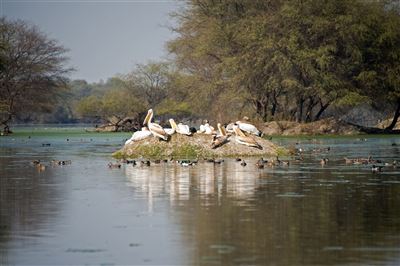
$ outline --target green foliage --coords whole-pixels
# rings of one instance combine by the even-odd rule
[[[376,95],[395,102],[398,97],[399,76],[399,13],[391,1],[314,0],[266,1],[230,1],[194,0],[189,2],[187,8],[175,15],[179,26],[175,30],[178,34],[177,38],[168,44],[169,49],[175,56],[177,65],[187,76],[186,86],[190,89],[189,98],[194,110],[198,111],[203,115],[219,116],[221,103],[228,109],[233,111],[229,113],[232,118],[240,114],[240,105],[251,104],[256,112],[263,121],[278,117],[289,120],[308,121],[318,119],[330,105],[355,104],[365,98],[355,97],[361,95],[371,98],[371,102],[376,101]]]

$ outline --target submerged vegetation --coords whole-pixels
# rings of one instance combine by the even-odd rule
[[[102,123],[106,122],[116,131],[124,129],[132,130],[140,127],[147,109],[154,108],[160,116],[162,122],[173,116],[179,119],[192,119],[207,118],[213,122],[235,121],[245,115],[260,122],[281,121],[311,122],[332,116],[336,119],[361,104],[370,106],[391,120],[385,124],[386,131],[394,129],[400,113],[400,6],[393,0],[366,1],[338,0],[321,1],[317,0],[289,1],[271,0],[235,1],[189,0],[183,8],[172,15],[177,23],[173,30],[177,37],[166,44],[172,56],[169,61],[139,64],[129,73],[111,78],[105,82],[89,84],[83,80],[69,81],[69,93],[62,90],[68,70],[62,67],[65,49],[53,42],[47,42],[54,49],[50,79],[45,84],[41,78],[20,83],[25,77],[11,75],[13,50],[20,44],[11,38],[9,27],[18,29],[20,24],[1,19],[1,82],[0,108],[4,130],[8,129],[9,120],[15,116],[21,121],[68,122],[79,121]],[[39,116],[32,112],[25,116],[10,107],[35,102],[34,107],[44,111],[54,110],[52,115]],[[42,105],[38,97],[26,98],[20,88],[40,94],[45,99],[52,99]],[[26,24],[20,34],[28,36],[31,29]],[[42,33],[38,35],[46,42],[46,38]],[[18,98],[19,104],[12,104],[14,100]],[[37,84],[45,90],[38,90]]]

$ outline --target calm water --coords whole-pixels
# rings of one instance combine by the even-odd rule
[[[277,144],[295,145],[306,150],[304,161],[281,167],[258,169],[254,166],[255,159],[248,159],[246,168],[230,158],[220,165],[201,163],[193,167],[183,167],[170,163],[145,167],[125,165],[120,169],[107,169],[107,163],[113,159],[109,155],[121,146],[129,134],[85,134],[81,128],[66,128],[50,129],[20,128],[15,136],[0,137],[0,264],[89,264],[102,265],[125,264],[157,265],[161,264],[186,265],[336,265],[400,265],[400,168],[386,167],[382,173],[374,174],[367,165],[345,165],[343,157],[371,156],[386,161],[400,160],[400,137],[369,137],[365,140],[355,137],[306,139],[273,139]],[[71,165],[52,167],[40,172],[29,163],[36,158],[48,163],[53,159],[73,161]],[[330,158],[328,165],[322,167],[318,161],[324,157]],[[330,152],[312,152],[312,149],[330,148]]]

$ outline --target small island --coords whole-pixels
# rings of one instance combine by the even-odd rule
[[[213,136],[205,134],[196,133],[192,136],[187,136],[179,134],[172,135],[168,141],[163,141],[153,137],[139,141],[130,143],[114,153],[112,157],[119,158],[136,158],[159,159],[167,159],[171,158],[182,159],[188,159],[197,158],[202,159],[206,158],[229,157],[268,156],[274,156],[285,153],[285,149],[267,140],[260,137],[254,137],[261,148],[250,147],[240,144],[235,141],[235,136],[230,136],[225,144],[213,150],[211,145]]]

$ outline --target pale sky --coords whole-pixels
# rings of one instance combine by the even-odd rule
[[[176,10],[183,4],[174,0],[159,0],[155,1],[147,0],[32,0],[0,0],[0,13],[10,19],[23,19],[36,25],[51,38],[57,39],[64,46],[69,49],[70,65],[77,70],[70,77],[76,79],[85,79],[90,82],[104,80],[119,73],[128,73],[136,63],[145,63],[151,60],[159,60],[164,58],[168,55],[164,44],[175,36],[167,26],[173,25],[173,20],[169,17],[169,13]]]

